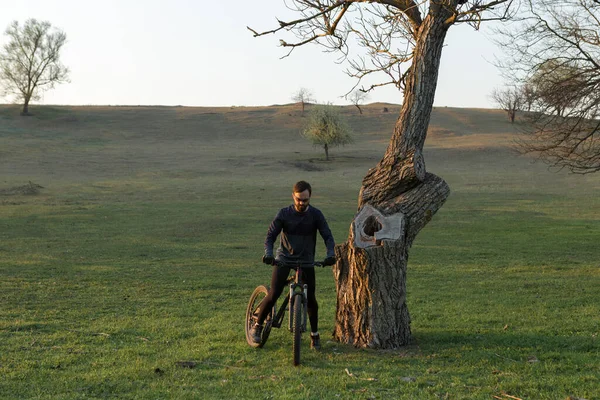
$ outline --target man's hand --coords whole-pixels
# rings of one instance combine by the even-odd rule
[[[336,261],[336,257],[332,256],[333,257],[327,257],[323,262],[323,266],[330,266],[335,265]]]
[[[266,255],[262,257],[262,262],[265,264],[269,265],[273,265],[274,261],[274,257],[272,256]]]

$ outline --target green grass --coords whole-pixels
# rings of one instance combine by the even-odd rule
[[[303,177],[315,186],[314,204],[325,212],[338,243],[344,241],[355,209],[360,180],[372,162],[370,154],[380,151],[370,134],[355,145],[333,151],[334,162],[311,161],[323,170],[307,172],[292,168],[287,162],[319,157],[310,146],[293,137],[273,138],[271,147],[264,148],[263,124],[269,125],[295,112],[285,107],[280,114],[276,107],[254,115],[252,110],[216,111],[206,117],[213,121],[243,121],[247,136],[233,140],[235,129],[219,131],[217,136],[234,148],[194,139],[193,126],[180,130],[172,141],[162,138],[162,130],[136,132],[135,125],[148,126],[146,110],[44,109],[40,116],[24,121],[0,109],[5,128],[0,128],[2,178],[0,189],[32,181],[45,186],[37,196],[0,196],[0,399],[162,398],[325,399],[487,399],[506,394],[524,399],[600,398],[599,330],[600,251],[597,245],[600,222],[597,194],[600,177],[577,177],[552,173],[505,150],[482,157],[480,149],[433,140],[428,150],[428,167],[448,180],[453,192],[447,203],[417,238],[410,253],[407,287],[415,345],[393,351],[359,350],[331,341],[335,308],[335,286],[330,269],[317,270],[323,351],[310,353],[305,337],[301,367],[291,366],[291,334],[275,329],[264,349],[252,349],[244,342],[243,321],[246,302],[255,285],[268,283],[271,271],[259,262],[267,226],[277,209],[290,203],[290,184]],[[169,126],[167,117],[180,109],[160,108],[156,122]],[[112,130],[102,133],[102,119],[112,120]],[[178,366],[177,361],[195,361],[195,369]],[[474,121],[487,121],[486,114],[472,111]]]

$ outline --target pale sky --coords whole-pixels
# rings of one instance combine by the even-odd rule
[[[4,31],[12,20],[22,23],[29,18],[47,21],[67,34],[67,42],[61,54],[62,61],[71,70],[69,83],[59,85],[43,95],[42,104],[103,105],[258,106],[291,103],[292,94],[301,87],[309,89],[319,103],[350,104],[341,97],[353,87],[355,81],[344,74],[345,67],[336,63],[337,56],[323,52],[323,47],[311,45],[296,49],[288,58],[280,59],[288,50],[278,46],[281,35],[254,38],[246,26],[262,31],[275,28],[277,16],[284,20],[297,17],[285,8],[283,0],[169,0],[101,0],[0,0],[0,45],[7,41]],[[489,39],[490,31],[484,27],[480,32],[463,25],[450,28],[444,49],[435,102],[436,106],[496,108],[489,97],[492,89],[503,86],[499,71],[491,63],[500,51]],[[384,87],[371,93],[367,102],[402,103],[402,94],[394,87]]]

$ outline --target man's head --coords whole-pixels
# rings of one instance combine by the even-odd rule
[[[298,181],[293,187],[293,197],[295,209],[299,212],[303,212],[307,210],[309,206],[309,203],[312,192],[312,189],[309,183],[305,181]]]

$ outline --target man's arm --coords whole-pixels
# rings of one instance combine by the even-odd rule
[[[333,236],[326,220],[323,214],[319,210],[318,223],[318,229],[320,234],[324,241],[327,251],[327,258],[331,257],[335,257],[335,242]]]
[[[273,257],[273,249],[275,241],[280,233],[282,229],[283,225],[282,216],[282,211],[280,210],[274,219],[271,223],[268,230],[264,245],[265,251],[265,256]]]

